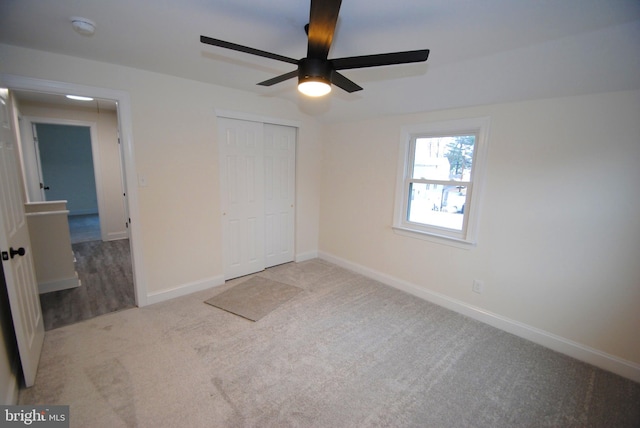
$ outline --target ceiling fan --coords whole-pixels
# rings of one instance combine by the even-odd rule
[[[361,90],[361,87],[338,72],[340,70],[373,67],[426,61],[429,54],[429,49],[349,57],[334,59],[328,59],[328,54],[331,46],[341,4],[341,0],[311,0],[310,15],[309,23],[305,27],[308,37],[308,44],[307,57],[299,60],[217,39],[204,36],[199,37],[202,43],[211,45],[298,65],[297,69],[257,84],[264,86],[270,86],[298,76],[298,88],[302,93],[312,96],[322,96],[331,91],[331,83],[350,93]]]

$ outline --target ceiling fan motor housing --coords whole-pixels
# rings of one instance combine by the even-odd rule
[[[330,60],[317,58],[302,58],[298,64],[298,78],[300,84],[306,81],[321,81],[328,84],[331,84],[331,78],[333,70]]]

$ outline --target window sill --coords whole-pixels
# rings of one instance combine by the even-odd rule
[[[427,232],[399,226],[392,226],[394,233],[404,236],[424,240],[467,250],[477,247],[475,240],[467,240],[459,238]]]

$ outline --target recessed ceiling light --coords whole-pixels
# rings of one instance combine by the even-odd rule
[[[78,101],[93,101],[93,98],[89,97],[80,96],[74,95],[66,95],[67,98]]]
[[[70,18],[72,25],[73,29],[80,34],[88,36],[93,35],[95,31],[96,25],[92,20],[86,18],[78,17],[72,17]]]

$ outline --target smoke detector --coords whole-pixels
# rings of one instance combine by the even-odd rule
[[[72,24],[73,29],[80,34],[87,36],[90,36],[94,34],[96,25],[92,20],[86,18],[78,17],[71,17],[70,20]]]

